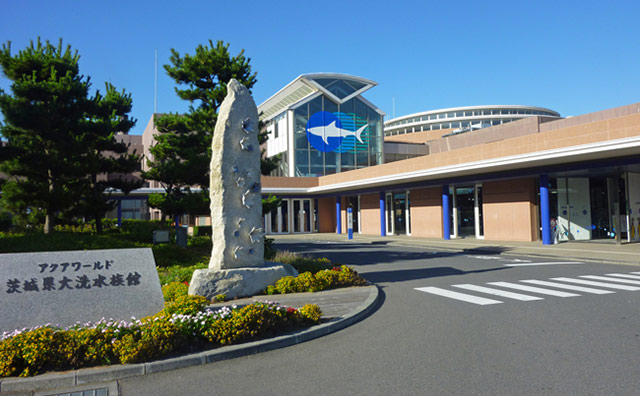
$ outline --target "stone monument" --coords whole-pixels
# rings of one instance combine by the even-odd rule
[[[260,173],[260,149],[258,139],[258,117],[257,108],[247,88],[233,78],[227,85],[228,93],[220,108],[212,142],[212,156],[210,172],[210,192],[213,248],[208,269],[194,271],[188,293],[205,296],[210,299],[219,294],[224,294],[229,298],[254,295],[284,276],[297,275],[296,270],[290,265],[266,262],[264,260]]]
[[[151,248],[137,249],[121,249],[0,254],[0,333],[47,324],[69,326],[77,322],[98,321],[102,319],[130,320],[132,316],[139,318],[158,313],[165,305],[153,255]]]

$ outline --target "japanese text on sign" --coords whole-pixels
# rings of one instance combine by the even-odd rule
[[[127,287],[139,285],[141,280],[141,274],[136,271],[127,274],[119,272],[111,273],[103,273],[97,272],[90,275],[83,273],[75,275],[73,273],[82,270],[94,272],[95,271],[110,271],[113,266],[114,260],[105,260],[103,261],[94,261],[91,263],[71,262],[53,263],[38,263],[39,274],[43,274],[41,278],[32,277],[28,279],[22,279],[14,278],[6,280],[7,294],[17,294],[33,292],[71,290],[83,290],[95,288],[120,287]]]

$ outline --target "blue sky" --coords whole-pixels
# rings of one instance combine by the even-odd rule
[[[104,89],[104,82],[108,81],[132,94],[134,102],[132,114],[139,121],[132,133],[141,133],[154,110],[154,52],[158,52],[158,112],[184,112],[188,104],[175,97],[173,81],[165,75],[162,65],[168,62],[171,47],[182,53],[193,53],[196,46],[211,39],[228,41],[232,55],[244,49],[259,80],[252,91],[258,105],[300,74],[315,72],[334,72],[358,75],[380,83],[363,95],[393,118],[395,98],[395,116],[448,107],[494,104],[515,104],[541,106],[558,111],[564,116],[577,115],[640,101],[640,1],[539,1],[535,2],[465,1],[330,1],[316,2],[292,1],[173,1],[169,7],[158,1],[3,1],[0,19],[0,42],[12,41],[12,50],[17,52],[38,36],[56,42],[61,38],[79,52],[81,73],[91,76],[94,88]],[[8,91],[9,82],[1,76],[0,87]]]

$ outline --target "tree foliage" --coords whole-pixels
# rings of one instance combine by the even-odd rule
[[[0,90],[0,107],[5,121],[0,130],[4,140],[0,153],[0,169],[8,178],[2,187],[3,203],[15,213],[45,212],[45,234],[53,231],[55,215],[78,212],[101,218],[112,205],[105,191],[108,187],[135,188],[136,184],[128,185],[122,176],[106,182],[99,177],[106,172],[127,173],[136,168],[136,157],[124,155],[127,147],[115,142],[115,131],[127,132],[135,122],[127,120],[126,115],[131,110],[131,96],[107,83],[105,96],[98,92],[89,98],[90,80],[79,73],[79,55],[60,40],[57,46],[39,39],[16,54],[12,54],[10,41],[0,50],[0,67],[7,78],[12,81],[10,94]]]
[[[9,177],[3,188],[3,198],[10,206],[13,211],[26,211],[29,206],[41,207],[46,213],[45,232],[52,232],[55,212],[70,208],[81,191],[80,159],[83,149],[78,138],[85,127],[84,116],[88,106],[87,99],[90,80],[79,74],[79,55],[68,46],[63,48],[61,39],[57,47],[47,42],[43,44],[38,38],[37,43],[31,42],[30,46],[13,56],[10,42],[3,46],[0,52],[0,65],[5,76],[12,81],[11,89],[13,96],[0,90],[0,105],[5,121],[1,131],[6,143],[2,151],[2,169]]]
[[[154,116],[154,123],[159,133],[155,135],[155,144],[149,149],[153,157],[147,163],[149,170],[142,174],[147,179],[159,181],[165,190],[165,195],[152,198],[150,205],[161,209],[164,213],[174,216],[186,213],[208,213],[209,170],[211,159],[211,144],[219,108],[227,93],[227,84],[233,77],[249,89],[256,83],[256,73],[252,73],[249,58],[244,57],[244,50],[232,57],[229,51],[229,45],[219,40],[215,44],[210,39],[207,45],[199,45],[193,55],[188,54],[182,55],[173,48],[169,65],[164,66],[165,71],[177,84],[175,91],[180,98],[190,102],[189,111],[185,114],[167,114]],[[191,186],[199,186],[202,191],[195,193],[191,191]]]
[[[83,161],[84,168],[87,177],[79,207],[83,215],[95,220],[97,233],[102,233],[102,219],[107,212],[115,208],[116,202],[111,199],[112,193],[116,188],[126,194],[133,190],[142,186],[143,180],[131,174],[139,169],[141,157],[136,153],[128,154],[129,145],[116,139],[116,133],[127,133],[136,123],[136,119],[129,119],[128,115],[132,107],[132,97],[123,90],[119,92],[111,83],[105,83],[105,96],[98,91],[90,101],[91,105],[88,115],[88,124],[82,137],[86,150]]]

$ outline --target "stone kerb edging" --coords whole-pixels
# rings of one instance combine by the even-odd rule
[[[0,380],[0,395],[21,394],[32,392],[77,386],[117,380],[193,366],[202,365],[290,346],[327,335],[347,327],[369,316],[375,308],[379,297],[379,291],[376,285],[364,286],[369,288],[369,294],[366,300],[352,312],[325,323],[293,333],[262,340],[222,347],[207,351],[190,354],[183,356],[145,363],[118,365],[104,367],[86,368],[56,373],[49,373],[27,378],[6,378]]]

